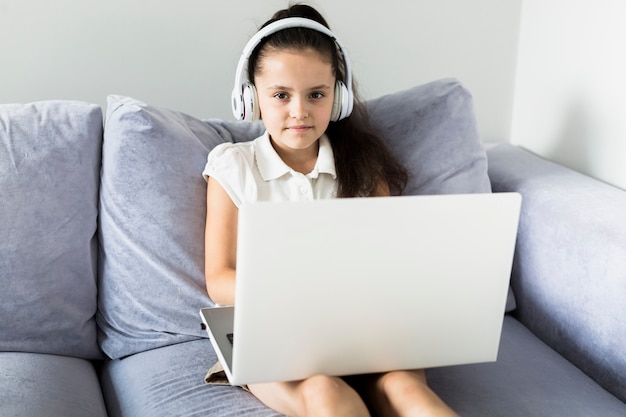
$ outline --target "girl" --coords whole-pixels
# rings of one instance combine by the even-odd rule
[[[241,108],[235,103],[237,115],[247,119],[260,117],[266,129],[265,134],[251,142],[220,145],[211,152],[203,173],[207,179],[206,258],[205,270],[207,290],[213,301],[220,304],[234,304],[238,207],[247,202],[262,200],[288,200],[348,197],[386,196],[401,192],[407,180],[407,173],[393,158],[378,134],[370,125],[363,105],[356,102],[353,107],[349,64],[338,42],[325,32],[296,24],[274,32],[259,41],[248,54],[247,76],[242,95],[250,102]],[[342,378],[320,375],[296,382],[280,382],[250,385],[248,389],[268,406],[281,413],[291,416],[370,416],[368,406],[381,416],[456,415],[428,388],[423,371],[397,371],[384,374]],[[323,17],[313,8],[303,5],[294,5],[277,13],[263,27],[286,18],[306,18],[328,27]],[[234,100],[241,99],[239,90],[234,92]]]

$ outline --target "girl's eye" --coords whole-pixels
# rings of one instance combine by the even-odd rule
[[[311,94],[311,98],[316,99],[320,99],[324,97],[324,94],[320,92],[316,92]]]
[[[274,94],[274,97],[280,100],[283,100],[288,98],[288,95],[285,93],[278,93]]]

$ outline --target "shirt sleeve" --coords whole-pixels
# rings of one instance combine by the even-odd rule
[[[255,191],[250,189],[254,181],[249,178],[251,170],[249,165],[255,162],[239,144],[225,143],[217,146],[209,153],[205,167],[202,174],[206,181],[211,177],[219,183],[225,190],[235,205],[239,208],[250,197],[246,195]]]

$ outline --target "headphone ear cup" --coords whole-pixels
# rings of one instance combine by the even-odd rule
[[[342,107],[344,90],[342,89],[343,84],[341,81],[337,81],[335,86],[334,93],[333,105],[331,115],[331,121],[336,121],[340,120],[342,112]]]
[[[254,85],[250,83],[245,83],[243,87],[243,113],[244,115],[243,120],[248,121],[255,121],[260,119],[260,110],[258,104],[258,99],[256,89]]]
[[[232,110],[234,117],[238,120],[243,120],[244,113],[242,96],[240,93],[242,89],[234,88],[231,95],[232,101]]]
[[[331,121],[337,121],[343,119],[347,117],[351,114],[352,108],[352,98],[347,88],[343,82],[338,80],[336,83],[333,104],[333,108],[331,114]]]

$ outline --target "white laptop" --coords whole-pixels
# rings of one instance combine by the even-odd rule
[[[299,380],[316,374],[345,375],[495,361],[499,346],[522,197],[516,193],[336,199],[307,202],[245,204],[239,212],[236,294],[236,307],[218,307],[202,309],[200,314],[230,382],[237,385],[273,381]]]

